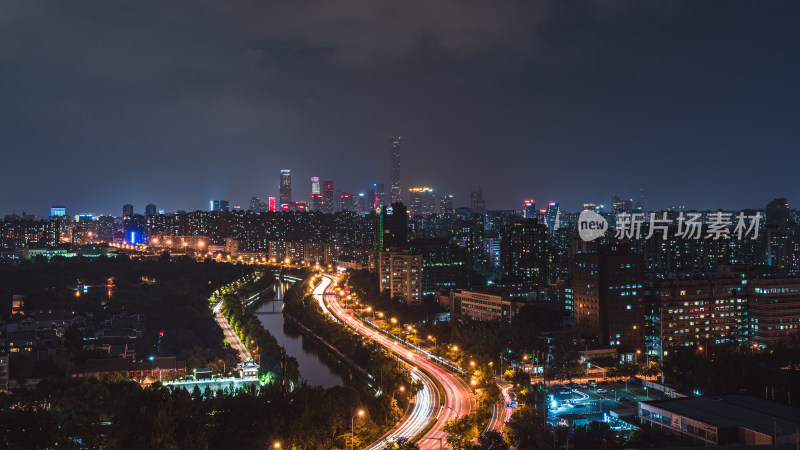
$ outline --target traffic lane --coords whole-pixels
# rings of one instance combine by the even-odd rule
[[[434,417],[437,412],[439,403],[439,393],[433,381],[422,372],[413,371],[412,375],[422,380],[424,388],[417,393],[413,412],[396,430],[392,431],[369,448],[374,449],[382,448],[385,444],[400,437],[412,438],[421,432]],[[386,348],[392,349],[393,341],[387,337],[372,330],[356,319],[346,313],[334,296],[329,303],[331,314],[366,337],[370,338]],[[326,277],[330,281],[325,288],[327,294],[333,294],[334,283]],[[420,448],[429,448],[429,443],[420,443]]]
[[[373,331],[361,322],[344,312],[338,301],[330,301],[330,307],[335,308],[337,314],[342,313],[342,319],[367,336],[423,368],[433,375],[442,385],[445,391],[445,405],[438,416],[436,423],[420,442],[420,446],[424,448],[437,448],[434,443],[427,444],[425,439],[432,440],[444,439],[446,435],[441,428],[446,421],[469,413],[471,409],[471,391],[464,381],[454,376],[412,349],[407,349],[396,341],[376,331]],[[363,333],[364,330],[369,330],[375,334]],[[336,284],[332,282],[330,286]]]

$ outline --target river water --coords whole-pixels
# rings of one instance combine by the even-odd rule
[[[279,287],[275,300],[265,301],[255,312],[263,327],[269,331],[286,350],[287,354],[295,358],[298,362],[301,377],[312,386],[320,386],[327,388],[344,385],[344,379],[350,377],[348,368],[322,349],[314,342],[306,337],[293,325],[285,321],[281,311],[282,303],[281,299],[284,286]]]

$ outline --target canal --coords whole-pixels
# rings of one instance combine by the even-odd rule
[[[255,312],[263,327],[269,331],[286,350],[287,354],[298,361],[300,376],[312,386],[321,386],[325,388],[343,385],[346,378],[350,379],[350,373],[347,367],[331,356],[310,339],[306,338],[295,326],[285,320],[282,312],[282,292],[288,287],[278,282],[275,300],[266,300]]]

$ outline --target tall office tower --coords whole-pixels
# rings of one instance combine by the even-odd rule
[[[548,244],[549,232],[547,228],[533,219],[525,219],[515,221],[509,225],[501,241],[501,266],[504,280],[513,283],[520,283],[526,287],[545,286],[549,285],[549,261],[550,257]]]
[[[355,211],[355,205],[354,198],[353,194],[339,191],[337,197],[339,200],[337,210],[342,211]]]
[[[309,202],[308,209],[312,211],[322,211],[322,191],[319,184],[319,177],[311,177],[311,201]]]
[[[212,200],[211,199],[210,204],[211,211],[229,211],[229,201],[225,200]]]
[[[410,199],[410,208],[411,216],[428,216],[436,213],[436,208],[437,208],[435,196],[433,190],[427,187],[416,187],[409,189]]]
[[[65,207],[61,206],[51,206],[50,211],[49,217],[62,217],[66,215],[66,212]],[[132,212],[132,207],[131,210]]]
[[[279,198],[281,209],[285,205],[290,205],[292,201],[291,182],[291,174],[289,169],[285,169],[280,172]]]
[[[274,212],[277,211],[277,201],[276,197],[274,197],[270,196],[269,198],[268,196],[268,211]]]
[[[617,196],[611,196],[611,210],[613,214],[625,213],[629,214],[633,212],[633,204],[632,199],[621,199]]]
[[[335,209],[335,199],[334,194],[335,194],[333,181],[323,181],[323,212],[328,213],[333,213]]]
[[[371,202],[369,201],[370,195],[363,193],[359,193],[356,199],[357,208],[356,211],[362,214],[372,211]]]
[[[618,346],[622,352],[632,355],[639,351],[644,352],[645,334],[644,276],[644,263],[641,255],[631,254],[627,245],[601,245],[595,254],[579,254],[575,256],[575,267],[573,284],[574,292],[574,314],[576,331],[583,337],[596,339],[598,344],[604,346]]]
[[[560,228],[560,210],[558,202],[549,202],[547,210],[545,214],[545,220],[547,226],[551,232],[556,230]]]
[[[453,214],[454,210],[453,204],[454,196],[453,194],[443,194],[440,200],[440,214]]]
[[[484,214],[486,210],[486,204],[483,198],[482,191],[479,185],[477,191],[472,191],[470,194],[470,206],[473,213]]]
[[[786,198],[777,198],[766,205],[765,212],[765,216],[764,220],[766,225],[784,226],[788,224],[790,220],[790,215],[789,204]]]
[[[535,202],[534,200],[525,200],[524,204],[523,217],[527,219],[532,219],[537,218],[537,213]]]
[[[368,189],[366,195],[365,202],[367,206],[368,210],[375,211],[376,203],[376,193],[375,189],[376,183],[373,183],[370,189]]]
[[[311,211],[322,211],[323,207],[323,197],[321,193],[313,194],[312,192],[310,200],[309,209]]]
[[[391,203],[391,199],[387,197],[384,183],[374,183],[375,190],[375,194],[376,198],[375,206],[376,208],[382,205],[387,205]]]
[[[401,195],[400,174],[400,163],[401,137],[391,137],[389,140],[389,146],[391,154],[391,183],[390,188],[391,202],[393,203],[402,201]]]
[[[378,218],[378,247],[379,251],[387,251],[399,248],[407,248],[408,244],[408,216],[406,207],[402,203],[398,202],[383,207]]]
[[[254,212],[263,212],[267,210],[267,205],[263,202],[261,201],[259,197],[255,196],[250,199],[249,205],[249,209]]]
[[[145,217],[157,215],[158,211],[156,205],[151,203],[152,204],[147,204],[145,210]]]
[[[134,212],[134,208],[132,204],[125,204],[122,209],[123,217],[123,218],[128,219],[132,217],[133,217]]]
[[[310,182],[311,180],[311,194],[321,194],[319,177],[311,177]]]

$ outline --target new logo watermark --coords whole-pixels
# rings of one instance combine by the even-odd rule
[[[593,211],[585,210],[579,215],[578,227],[580,238],[585,241],[592,241],[604,235],[608,228],[608,222],[604,217]]]
[[[650,239],[659,231],[662,240],[668,239],[671,233],[675,238],[690,239],[710,239],[715,240],[736,238],[740,240],[748,237],[754,239],[758,238],[760,222],[763,217],[759,211],[752,215],[746,215],[743,211],[736,214],[729,212],[718,211],[710,213],[681,213],[674,219],[669,218],[666,212],[661,213],[660,217],[653,213],[649,213],[649,217],[643,213],[620,213],[616,214],[615,239]],[[578,228],[580,238],[585,241],[592,241],[604,235],[609,227],[607,220],[595,211],[585,210],[579,215]],[[647,233],[645,237],[642,232],[643,227]]]

